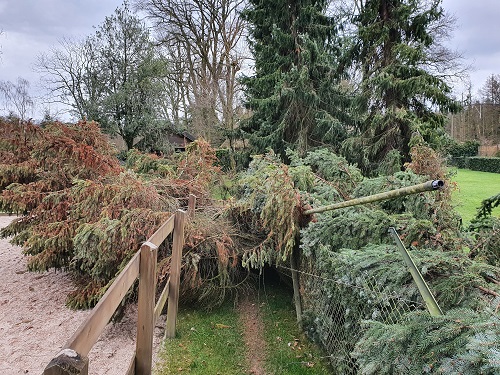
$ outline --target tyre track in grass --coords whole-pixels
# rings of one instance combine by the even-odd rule
[[[264,323],[262,319],[262,313],[255,294],[250,294],[243,297],[243,299],[238,305],[239,318],[243,328],[243,334],[246,347],[246,358],[249,368],[248,373],[255,375],[266,375],[265,369],[266,349],[266,343],[264,337]]]

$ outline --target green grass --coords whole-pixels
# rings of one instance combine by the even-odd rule
[[[246,349],[238,313],[231,302],[209,312],[191,307],[180,306],[177,325],[177,338],[165,340],[161,349],[154,374],[159,375],[181,374],[226,375],[239,375],[248,374],[249,367],[245,360]],[[322,375],[331,373],[323,354],[314,344],[310,343],[299,329],[295,319],[295,312],[292,302],[292,296],[288,290],[273,286],[260,287],[258,300],[265,325],[266,357],[265,367],[267,374],[277,375],[294,374]]]
[[[315,345],[310,342],[302,331],[298,327],[296,320],[296,315],[293,303],[293,293],[283,287],[275,286],[269,286],[260,290],[261,301],[265,304],[263,310],[265,329],[265,338],[267,345],[268,357],[266,363],[266,369],[268,374],[283,375],[289,375],[314,374],[319,375],[332,373],[324,353]]]
[[[458,212],[461,216],[465,226],[476,216],[477,210],[483,200],[499,193],[500,193],[500,174],[476,171],[465,169],[458,169],[453,179],[457,184],[459,189],[453,193],[452,198]],[[500,216],[500,207],[493,210],[493,215]]]
[[[237,314],[231,304],[227,303],[209,313],[203,310],[180,305],[177,323],[177,337],[173,339],[166,339],[161,349],[154,374],[158,375],[181,374],[197,374],[202,375],[215,374],[245,374],[246,365],[245,360],[244,344]]]

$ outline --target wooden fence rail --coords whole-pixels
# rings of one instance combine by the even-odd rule
[[[479,146],[478,151],[478,155],[484,157],[492,157],[500,154],[500,144],[496,144],[498,145],[483,145]]]
[[[42,375],[88,375],[89,362],[87,356],[123,299],[138,277],[139,281],[138,310],[137,327],[136,350],[126,374],[131,375],[150,375],[152,368],[153,330],[156,322],[168,299],[168,305],[165,337],[171,338],[175,336],[175,332],[178,304],[182,250],[184,243],[184,225],[186,218],[186,212],[178,210],[144,243],[111,285],[87,318],[63,347],[61,351],[49,362]],[[158,248],[172,232],[173,240],[170,276],[158,300],[155,305],[157,253]],[[196,199],[194,195],[189,196],[189,217],[193,216]]]

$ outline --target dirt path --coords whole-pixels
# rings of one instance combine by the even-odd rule
[[[88,315],[91,311],[74,311],[65,307],[66,295],[74,288],[67,274],[60,272],[31,273],[26,271],[26,258],[22,255],[20,247],[12,245],[3,238],[0,242],[0,374],[10,375],[25,374],[40,374],[53,356],[57,354],[64,344]],[[132,305],[128,307],[124,317],[120,323],[108,325],[100,339],[89,354],[90,366],[88,373],[100,375],[117,375],[125,373],[135,348],[137,306]],[[156,327],[154,345],[156,356],[163,333],[162,328]],[[6,227],[14,218],[0,215],[0,227]]]
[[[264,369],[266,350],[266,343],[264,339],[264,324],[262,318],[259,304],[255,295],[245,296],[238,306],[238,310],[244,331],[244,339],[246,346],[246,352],[247,362],[249,366],[249,374],[260,375],[267,375]]]

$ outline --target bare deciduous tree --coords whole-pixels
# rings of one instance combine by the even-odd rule
[[[433,39],[433,43],[429,46],[426,54],[427,58],[423,63],[427,70],[436,75],[447,80],[466,82],[468,78],[468,74],[471,70],[471,66],[465,63],[463,55],[461,51],[450,49],[446,44],[451,39],[457,23],[456,17],[445,11],[442,17],[430,26],[429,33]]]
[[[30,85],[29,81],[21,77],[18,77],[17,82],[13,83],[9,81],[0,81],[0,93],[3,98],[4,105],[6,110],[18,116],[21,121],[26,121],[34,107],[34,101],[29,93],[29,89]]]
[[[242,38],[244,31],[244,22],[239,15],[244,5],[244,0],[137,0],[137,6],[145,10],[155,25],[161,45],[165,47],[170,61],[169,79],[177,85],[178,107],[171,109],[190,121],[195,131],[215,143],[222,139],[220,125],[231,141],[235,128],[235,115],[238,104],[238,95],[239,91],[237,75],[241,68],[245,57],[242,47]]]
[[[92,45],[88,40],[82,41],[77,41],[69,39],[64,39],[59,42],[59,47],[52,48],[50,52],[41,54],[37,57],[36,70],[42,75],[41,79],[44,84],[50,91],[46,102],[61,104],[69,107],[72,114],[76,117],[80,119],[87,117],[92,112],[89,107],[89,103],[95,102],[99,93],[97,91],[99,86],[98,82],[93,82],[93,78],[98,70],[96,66],[97,63],[96,54]]]
[[[487,79],[484,85],[479,91],[479,93],[483,102],[489,104],[500,104],[500,75],[496,75],[492,74]]]

